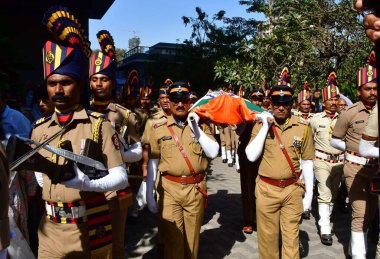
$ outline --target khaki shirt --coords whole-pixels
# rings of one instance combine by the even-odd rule
[[[159,110],[158,112],[150,116],[149,117],[146,123],[144,131],[142,137],[141,141],[143,145],[146,144],[150,144],[150,140],[149,139],[152,129],[155,125],[157,123],[166,122],[167,120],[167,116],[164,112],[163,110]]]
[[[359,144],[361,138],[370,113],[370,111],[366,109],[363,103],[359,101],[341,112],[334,128],[333,135],[334,136],[340,139],[345,140],[346,144],[346,150],[358,152],[358,148]]]
[[[331,138],[337,119],[339,114],[337,112],[331,120],[327,114],[324,110],[323,112],[315,114],[310,121],[310,125],[313,133],[314,134],[315,148],[316,149],[333,154],[337,154],[341,153],[341,151],[331,146],[330,143]]]
[[[9,205],[9,190],[8,183],[9,173],[8,162],[6,158],[5,152],[1,143],[0,144],[0,251],[4,249],[9,246],[10,242],[10,237],[9,235],[10,231],[8,215]]]
[[[67,140],[71,141],[73,152],[77,154],[81,154],[81,139],[91,138],[94,131],[94,126],[99,124],[100,113],[94,113],[94,112],[89,115],[87,111],[80,106],[74,113],[72,120],[65,127],[69,129],[49,143],[53,146],[58,146],[60,141]],[[122,165],[123,163],[122,157],[120,151],[120,145],[117,141],[117,134],[114,129],[108,121],[104,121],[101,125],[100,140],[102,155],[101,153],[102,161],[106,168],[111,168]],[[87,192],[82,192],[76,189],[70,188],[62,184],[52,184],[50,179],[43,173],[43,187],[42,198],[47,201],[58,202],[71,202],[83,199],[84,195],[90,195],[93,193]],[[42,142],[60,130],[61,130],[56,113],[54,113],[50,118],[48,117],[44,120],[37,121],[32,132],[31,139],[40,142]],[[38,152],[47,159],[53,159],[52,153],[42,149]],[[59,156],[56,162],[59,164],[63,164],[66,160]]]
[[[208,160],[204,153],[200,144],[194,140],[193,134],[187,122],[183,128],[182,128],[177,124],[173,116],[169,116],[166,123],[157,124],[153,127],[150,135],[151,153],[153,157],[160,157],[160,162],[158,167],[158,171],[167,173],[174,176],[186,176],[191,175],[190,170],[177,146],[175,141],[169,131],[168,126],[172,126],[175,133],[194,169],[195,173],[205,172],[208,164]],[[201,128],[208,137],[214,140],[210,127],[202,123]]]
[[[378,126],[379,128],[378,121],[378,111],[377,104],[376,104],[373,109],[369,116],[365,129],[363,134],[364,134],[371,137],[378,137]]]
[[[283,131],[275,121],[274,124],[283,144],[291,159],[296,172],[300,172],[300,157],[304,160],[313,160],[315,154],[312,132],[309,123],[303,118],[296,116],[291,116]],[[293,177],[292,170],[275,137],[271,127],[268,131],[259,167],[259,175],[275,179],[287,179]],[[251,141],[255,138],[262,127],[262,123],[256,123],[252,131]]]
[[[111,123],[111,125],[115,127],[115,130],[121,134],[125,125],[127,128],[127,132],[124,137],[128,144],[133,144],[137,142],[140,142],[141,138],[139,131],[140,126],[139,125],[136,114],[132,112],[126,108],[118,104],[111,102],[106,109],[105,112],[107,118]]]

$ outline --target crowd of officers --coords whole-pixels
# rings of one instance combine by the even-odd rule
[[[165,258],[197,258],[200,234],[207,200],[207,187],[206,183],[208,162],[221,152],[222,161],[240,172],[244,223],[243,231],[250,234],[257,225],[259,257],[265,258],[282,258],[299,258],[299,227],[302,215],[307,218],[312,202],[314,184],[317,191],[320,236],[322,244],[331,245],[333,241],[330,218],[343,174],[352,210],[350,252],[352,258],[366,258],[367,232],[371,225],[378,202],[376,181],[378,161],[376,108],[377,94],[377,70],[371,62],[358,72],[357,90],[359,98],[353,105],[344,108],[346,100],[341,98],[335,74],[331,74],[321,92],[323,111],[311,114],[311,93],[307,88],[298,94],[298,109],[292,109],[294,91],[290,81],[290,71],[286,66],[281,74],[278,84],[269,89],[258,88],[246,94],[242,88],[237,94],[248,98],[266,111],[256,115],[256,120],[239,125],[217,125],[200,119],[196,113],[189,113],[189,109],[197,98],[187,83],[167,81],[158,91],[158,108],[152,108],[151,99],[152,89],[145,86],[137,90],[126,84],[121,105],[114,100],[116,61],[108,31],[99,31],[98,36],[102,50],[86,56],[82,45],[73,47],[66,42],[47,41],[43,49],[44,75],[47,93],[46,116],[35,122],[29,138],[34,142],[33,148],[42,143],[95,159],[103,163],[107,170],[96,170],[42,148],[30,159],[12,169],[17,170],[24,165],[35,171],[37,182],[41,186],[45,209],[38,231],[38,258],[125,258],[124,238],[128,209],[134,213],[145,206],[158,215],[159,242]],[[9,244],[9,225],[5,224],[7,215],[1,213],[0,258],[6,258],[6,248]],[[92,93],[91,110],[84,109],[81,104],[81,97],[88,81]],[[47,13],[52,31],[62,25],[62,21],[56,24],[54,13],[67,10],[57,8]],[[5,152],[1,146],[0,167],[4,173],[9,170]],[[89,61],[90,65],[89,77],[84,68]],[[220,134],[220,146],[214,134]],[[1,174],[1,183],[8,181]],[[25,149],[21,157],[31,150]]]

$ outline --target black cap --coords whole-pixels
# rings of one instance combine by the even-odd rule
[[[168,95],[170,99],[178,97],[190,97],[190,91],[191,91],[190,87],[187,83],[183,82],[175,82],[174,84],[170,85],[167,91]]]

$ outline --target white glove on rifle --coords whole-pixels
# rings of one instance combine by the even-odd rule
[[[76,177],[67,181],[61,182],[68,187],[84,191],[105,192],[109,191],[120,190],[126,188],[128,183],[128,178],[125,166],[123,165],[115,167],[108,169],[108,175],[105,176],[99,179],[94,180],[90,180],[89,177],[82,172],[74,162],[73,167],[76,173]]]
[[[219,149],[219,144],[215,141],[211,139],[200,129],[198,124],[200,119],[198,115],[196,113],[192,112],[188,115],[188,116],[187,120],[190,127],[195,136],[195,138],[199,141],[206,156],[213,159],[214,158],[218,155]]]
[[[141,210],[147,205],[146,194],[146,187],[147,183],[144,181],[143,181],[140,186],[140,187],[136,196],[136,198],[138,205],[138,209]]]
[[[149,159],[148,163],[147,172],[146,194],[146,199],[148,206],[149,210],[153,213],[157,213],[158,211],[158,206],[156,200],[154,196],[155,190],[155,183],[157,175],[157,169],[159,161],[159,159]]]
[[[265,141],[269,128],[270,124],[268,122],[268,118],[272,118],[273,120],[273,115],[268,112],[263,112],[260,114],[256,114],[256,119],[258,119],[262,121],[263,125],[256,137],[253,140],[253,141],[248,144],[245,150],[248,160],[252,162],[256,161],[260,156],[262,153]]]
[[[303,199],[303,203],[304,211],[305,211],[311,208],[312,201],[313,195],[314,174],[313,171],[313,160],[301,160],[302,173],[306,191]]]

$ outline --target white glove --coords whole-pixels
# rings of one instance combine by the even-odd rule
[[[147,182],[143,181],[140,186],[140,187],[136,196],[136,198],[138,205],[138,210],[142,210],[147,204],[146,195],[146,183]]]
[[[331,146],[342,151],[345,151],[346,149],[346,145],[345,141],[342,140],[337,138],[331,138],[330,143]]]
[[[314,175],[313,170],[313,160],[301,160],[302,173],[306,191],[303,199],[303,203],[304,211],[305,211],[311,208],[312,201],[313,195]]]
[[[90,180],[89,177],[82,172],[74,162],[73,167],[76,173],[76,177],[67,181],[61,182],[68,187],[84,191],[105,192],[109,191],[120,190],[126,188],[128,183],[128,176],[124,165],[119,166],[108,169],[108,175],[105,176],[99,179],[94,180]]]
[[[42,173],[40,172],[36,172],[36,171],[34,172],[36,180],[38,184],[42,189],[43,187],[43,180]]]
[[[188,115],[188,116],[187,120],[190,127],[195,136],[195,138],[199,141],[206,156],[213,159],[218,155],[219,149],[219,144],[215,141],[209,138],[199,127],[198,123],[200,118],[199,117],[196,113],[192,112]],[[193,120],[190,119],[193,118]]]
[[[269,128],[268,118],[273,118],[273,115],[267,112],[263,112],[260,114],[256,114],[256,119],[262,120],[263,125],[256,137],[247,146],[245,150],[247,157],[248,160],[252,162],[256,161],[260,156],[262,152],[264,147],[265,141]]]
[[[369,158],[379,158],[379,148],[375,146],[376,141],[370,141],[362,139],[361,138],[359,145],[359,154],[364,157]]]
[[[149,159],[148,164],[147,180],[146,189],[146,199],[148,206],[149,210],[153,213],[157,213],[158,211],[158,207],[155,197],[154,199],[155,188],[155,184],[157,173],[157,168],[159,161],[158,159]]]
[[[124,162],[129,163],[136,162],[142,159],[142,147],[141,142],[137,142],[137,143],[131,145],[130,144],[128,149],[122,152],[122,154]]]
[[[200,136],[200,131],[201,131],[198,124],[200,119],[200,118],[196,113],[192,112],[188,114],[187,120],[188,124],[190,127],[192,131],[195,135],[195,136],[198,140]]]

